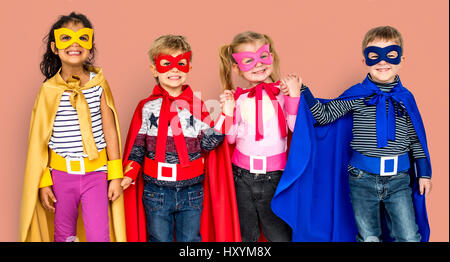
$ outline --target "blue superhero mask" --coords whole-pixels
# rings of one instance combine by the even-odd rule
[[[400,46],[396,45],[391,45],[386,47],[382,48],[374,46],[370,46],[365,49],[364,51],[365,61],[368,66],[372,66],[378,63],[383,60],[387,62],[388,63],[396,65],[400,63],[401,61],[402,49]],[[369,58],[369,53],[375,53],[379,56],[378,57],[374,59]],[[391,57],[393,57],[395,53],[396,57],[390,58],[388,56],[389,53]]]

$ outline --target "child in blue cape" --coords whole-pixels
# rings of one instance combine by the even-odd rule
[[[382,26],[371,29],[365,36],[362,46],[364,61],[369,71],[362,83],[352,86],[336,99],[332,100],[315,99],[308,87],[303,86],[296,125],[291,145],[291,150],[283,177],[272,202],[272,209],[292,227],[294,241],[355,241],[378,241],[385,240],[406,241],[429,241],[429,229],[424,197],[431,189],[431,166],[424,127],[413,95],[403,86],[397,73],[404,59],[402,37],[394,27]]]

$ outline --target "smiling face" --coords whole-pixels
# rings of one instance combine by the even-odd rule
[[[267,64],[261,63],[263,62],[258,61],[253,68],[247,71],[243,71],[239,68],[238,64],[233,64],[233,70],[240,75],[250,83],[250,86],[254,86],[262,82],[272,82],[272,79],[270,77],[273,71],[273,63]],[[257,40],[250,42],[241,44],[236,47],[235,53],[248,52],[256,53],[262,47],[267,44],[262,40]],[[250,64],[253,62],[253,58],[244,58],[239,62],[245,65],[246,64]],[[262,52],[260,59],[267,59],[271,54],[266,52]]]
[[[154,63],[159,63],[158,66],[152,64],[150,67],[154,77],[158,79],[160,85],[167,91],[172,95],[177,94],[185,83],[187,79],[187,73],[193,68],[189,64],[189,58],[184,58],[184,57],[178,61],[176,66],[165,72],[158,71],[157,67],[159,68],[170,67],[173,59],[156,59]],[[181,50],[175,50],[165,49],[161,51],[162,58],[165,55],[169,55],[175,58],[176,57],[185,54],[185,52]],[[185,72],[180,70],[179,68],[182,68],[187,66],[189,71]]]
[[[82,66],[89,57],[90,55],[90,50],[86,49],[81,46],[76,41],[69,46],[64,49],[57,49],[55,42],[51,42],[51,47],[54,53],[58,55],[60,59],[63,66],[72,66],[70,67]],[[70,21],[61,27],[66,28],[76,32],[85,27],[81,22],[76,22]],[[63,43],[71,40],[71,36],[64,34],[59,35],[59,42]],[[79,37],[80,40],[88,42],[93,39],[89,39],[90,36],[86,34]]]
[[[372,66],[368,66],[368,70],[372,78],[375,82],[384,83],[390,83],[394,81],[397,74],[401,66],[401,62],[405,61],[404,60],[404,56],[401,56],[401,61],[400,63],[396,65],[387,62],[383,60]],[[372,46],[383,48],[389,46],[393,45],[397,45],[399,44],[392,40],[386,40],[378,39],[368,43],[367,47]],[[399,54],[394,51],[387,53],[387,57],[391,59],[395,59]],[[373,59],[378,59],[378,54],[372,52],[368,54],[368,58]],[[366,64],[365,58],[362,59],[363,63]]]

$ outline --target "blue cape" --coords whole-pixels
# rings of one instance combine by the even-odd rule
[[[302,95],[299,105],[294,132],[292,137],[288,159],[285,169],[271,204],[273,212],[291,226],[293,232],[292,241],[321,242],[345,242],[356,241],[357,230],[350,198],[348,166],[352,150],[350,146],[352,135],[353,118],[351,113],[347,114],[334,122],[324,126],[313,126],[316,122]],[[400,83],[390,92],[397,92],[397,99],[403,103],[410,117],[424,151],[427,158],[427,175],[431,177],[431,165],[424,128],[420,114],[412,94]],[[413,162],[410,169],[411,173],[411,184],[417,224],[423,241],[428,241],[430,232],[426,210],[424,195],[420,195]],[[348,89],[337,99],[355,99],[375,94],[373,88],[379,89],[366,78],[363,82]],[[385,230],[383,240],[391,240]],[[331,100],[319,99],[323,104]]]

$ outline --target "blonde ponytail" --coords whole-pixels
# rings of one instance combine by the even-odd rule
[[[230,45],[224,45],[220,48],[219,53],[220,69],[220,77],[223,89],[224,90],[233,90],[232,75],[232,63],[231,49]]]

